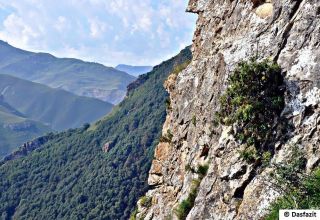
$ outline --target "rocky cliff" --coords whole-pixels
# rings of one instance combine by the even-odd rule
[[[18,159],[26,156],[32,152],[38,149],[47,142],[53,137],[52,134],[48,134],[48,135],[41,137],[35,139],[31,141],[25,143],[16,150],[10,154],[6,156],[1,160],[0,161],[0,166],[4,164],[9,161]]]
[[[287,121],[287,127],[280,132],[274,129],[275,142],[271,162],[275,163],[284,162],[292,152],[292,146],[297,146],[303,153],[307,161],[305,169],[307,173],[319,164],[320,160],[319,120],[320,108],[320,1],[314,0],[190,0],[187,10],[199,15],[193,43],[193,59],[190,65],[176,76],[170,76],[165,85],[170,94],[170,106],[166,121],[163,127],[163,136],[170,134],[170,141],[160,142],[156,150],[148,182],[151,187],[145,198],[150,198],[151,202],[148,206],[139,201],[137,218],[152,219],[177,219],[175,211],[180,203],[187,198],[194,187],[194,180],[197,179],[199,186],[194,204],[186,219],[261,219],[266,213],[269,205],[279,194],[275,193],[265,180],[268,172],[272,172],[272,166],[262,167],[245,162],[239,153],[240,145],[232,135],[231,128],[214,123],[215,112],[219,110],[219,98],[227,86],[227,79],[239,61],[255,57],[261,60],[267,58],[272,59],[280,65],[285,76],[286,91],[285,96],[285,107],[282,113],[282,118]],[[199,178],[200,173],[194,172],[200,166],[208,163],[209,167],[206,175]]]

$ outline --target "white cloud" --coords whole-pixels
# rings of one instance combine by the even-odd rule
[[[65,17],[63,16],[59,16],[55,25],[53,26],[60,32],[61,32],[65,30],[67,26],[67,22]]]
[[[140,30],[146,31],[150,31],[150,28],[152,24],[150,17],[148,15],[144,15],[138,20],[137,25]]]
[[[0,32],[0,38],[3,39],[10,40],[10,42],[12,42],[16,45],[21,47],[25,47],[31,44],[33,40],[34,41],[40,37],[41,33],[37,30],[33,29],[32,27],[25,23],[23,19],[15,14],[10,14],[3,22],[4,30]]]
[[[157,31],[156,32],[159,38],[159,42],[162,48],[164,48],[168,46],[169,44],[170,46],[171,40],[171,36],[164,30],[164,26],[162,23],[157,29]]]
[[[107,29],[107,25],[104,23],[100,21],[96,18],[94,19],[89,19],[90,29],[90,33],[91,37],[95,38],[99,38],[103,36],[105,33]]]
[[[120,63],[154,65],[174,54],[184,46],[191,43],[195,21],[195,16],[184,13],[188,0],[113,0],[58,0],[54,1],[40,0],[0,0],[0,14],[5,11],[6,15],[0,16],[4,18],[0,23],[0,39],[7,41],[15,46],[30,50],[49,52],[59,56],[80,58],[112,65]]]

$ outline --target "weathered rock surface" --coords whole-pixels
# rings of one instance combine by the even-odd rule
[[[188,10],[199,15],[194,38],[192,63],[173,80],[166,83],[166,88],[170,91],[171,105],[163,131],[164,135],[169,128],[174,136],[171,144],[160,143],[157,149],[149,177],[149,183],[153,188],[147,192],[147,196],[152,197],[152,206],[139,212],[138,216],[147,219],[176,219],[174,210],[181,201],[187,197],[196,174],[190,171],[190,167],[195,170],[201,164],[208,163],[210,167],[207,175],[201,182],[198,195],[193,208],[186,219],[260,219],[265,215],[267,207],[278,195],[270,188],[265,180],[272,168],[257,168],[241,159],[238,152],[241,147],[228,132],[231,128],[218,126],[213,122],[214,114],[218,109],[219,97],[226,87],[226,79],[239,61],[255,56],[260,59],[271,58],[280,65],[285,73],[286,85],[286,106],[283,114],[291,128],[279,137],[272,163],[284,162],[292,150],[293,144],[304,151],[307,161],[307,172],[320,163],[320,133],[319,124],[320,107],[320,0],[275,0],[271,1],[243,0],[190,0]],[[274,135],[280,135],[275,131]]]
[[[49,135],[46,136],[40,137],[33,140],[25,143],[12,153],[4,157],[3,160],[0,161],[0,166],[4,164],[9,161],[17,159],[24,157],[30,153],[36,150],[42,148],[40,147],[49,141],[51,136]]]

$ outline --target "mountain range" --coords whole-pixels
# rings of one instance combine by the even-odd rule
[[[168,95],[163,86],[164,82],[176,66],[191,59],[191,53],[188,47],[177,56],[155,67],[150,73],[140,76],[133,86],[129,86],[126,98],[107,116],[90,126],[66,131],[43,138],[45,142],[37,150],[30,152],[25,157],[5,162],[0,166],[0,211],[2,219],[128,219],[139,197],[148,189],[147,178],[153,156],[153,151],[159,140],[163,123],[166,117],[166,102]]]
[[[18,146],[27,141],[44,134],[47,132],[52,131],[50,127],[43,124],[34,120],[30,120],[21,113],[5,102],[3,97],[4,96],[0,95],[0,158],[8,154],[18,147]]]
[[[320,52],[320,0],[300,1],[264,1],[260,0],[242,1],[217,1],[189,0],[187,11],[198,15],[191,53],[189,46],[176,56],[156,66],[149,72],[141,75],[127,86],[125,98],[101,119],[94,123],[56,133],[51,132],[25,144],[0,162],[0,218],[6,220],[19,219],[78,220],[86,219],[109,220],[201,220],[250,219],[276,220],[281,219],[281,210],[286,209],[285,216],[315,216],[312,210],[320,209],[320,68],[319,64]],[[25,112],[7,100],[11,88],[3,87],[0,99],[0,110],[6,123],[1,127],[16,130],[24,129],[30,125],[14,125],[28,119]]]
[[[115,69],[111,67],[107,67],[101,64],[89,62],[85,62],[81,60],[69,58],[59,58],[47,53],[36,53],[23,50],[14,47],[3,41],[0,41],[0,73],[43,84],[55,88],[59,88],[73,93],[77,95],[97,98],[114,104],[119,103],[124,97],[126,93],[126,86],[136,79],[135,77],[124,72]]]
[[[113,105],[109,103],[97,99],[74,95],[75,94],[59,89],[54,89],[47,86],[14,77],[7,75],[0,74],[0,93],[2,96],[3,100],[26,117],[30,119],[38,121],[49,126],[54,130],[64,130],[64,129],[80,127],[85,123],[90,123],[95,121],[102,117],[111,111]]]
[[[32,140],[34,138],[41,136],[50,131],[59,131],[71,128],[81,127],[86,123],[90,123],[96,121],[110,112],[114,105],[98,99],[80,96],[74,94],[60,89],[54,89],[44,85],[21,79],[8,75],[0,74],[0,158],[10,153],[25,142]]]
[[[153,67],[151,66],[135,66],[123,64],[119,64],[114,68],[120,71],[122,71],[134,76],[138,77],[140,75],[147,73],[151,71]]]

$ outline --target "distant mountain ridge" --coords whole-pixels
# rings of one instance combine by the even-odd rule
[[[15,115],[19,117],[26,117],[23,114],[15,109],[7,103],[6,103],[3,95],[1,93],[0,95],[0,110],[7,113]]]
[[[44,134],[47,132],[51,131],[50,127],[46,126],[41,123],[27,118],[23,116],[23,114],[18,111],[11,106],[4,100],[3,96],[0,95],[0,160],[4,156],[10,153],[20,145],[25,142],[39,136]]]
[[[129,219],[130,214],[134,209],[139,196],[145,193],[149,188],[147,184],[147,176],[154,153],[154,149],[161,135],[162,127],[166,117],[166,102],[168,95],[163,86],[164,82],[176,66],[191,59],[191,51],[187,48],[175,57],[155,67],[150,73],[140,76],[139,83],[134,83],[124,100],[106,117],[89,127],[85,126],[78,129],[73,129],[52,135],[48,135],[43,139],[19,149],[0,165],[0,187],[1,191],[0,202],[0,216],[4,219],[101,219],[117,219],[122,220]]]
[[[140,75],[147,73],[151,71],[153,67],[151,66],[134,66],[123,64],[119,64],[114,68],[120,71],[122,71],[134,76],[138,77]]]
[[[35,53],[19,49],[12,46],[5,42],[0,40],[0,73],[10,75],[46,85],[55,88],[60,88],[78,95],[97,98],[115,104],[119,103],[124,97],[126,93],[126,87],[135,80],[135,77],[124,72],[111,67],[107,67],[101,64],[89,62],[85,62],[81,60],[70,58],[59,58],[47,53]]]
[[[20,117],[26,117],[33,120],[41,122],[49,126],[55,130],[64,130],[64,129],[80,127],[85,123],[90,123],[99,119],[111,111],[113,105],[109,103],[96,99],[92,98],[78,96],[66,91],[59,89],[54,89],[41,84],[35,83],[4,74],[0,74],[0,88],[1,100],[5,102],[18,112]]]

